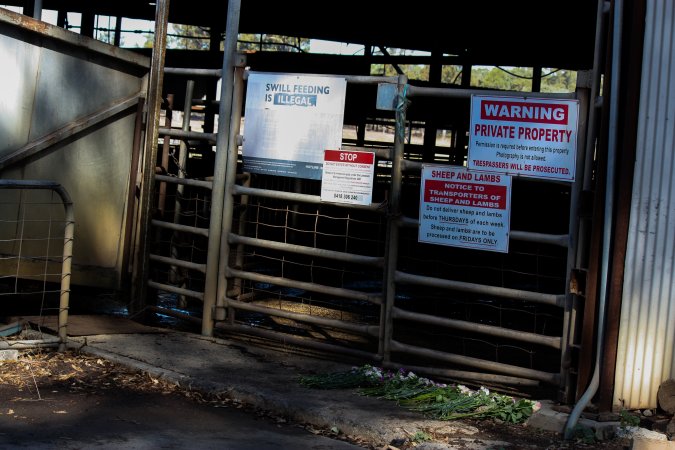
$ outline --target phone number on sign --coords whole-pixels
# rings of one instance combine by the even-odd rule
[[[347,200],[359,200],[362,196],[357,194],[339,193],[334,193],[332,198],[335,198]]]

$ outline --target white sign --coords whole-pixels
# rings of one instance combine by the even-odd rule
[[[526,98],[493,97],[473,95],[471,103],[471,118],[467,165],[470,169],[508,173],[540,178],[574,181],[575,175],[578,126],[578,100],[557,100]]]
[[[372,195],[374,176],[374,165],[375,157],[373,152],[338,150],[324,150],[323,174],[321,188],[321,200],[327,202],[368,205],[372,202]]]
[[[251,72],[248,78],[245,112],[244,138],[242,148],[243,170],[249,172],[312,179],[321,179],[323,155],[324,148],[341,148],[346,86],[346,79],[324,76],[310,76],[290,74],[268,74]]]
[[[419,242],[508,253],[510,225],[511,176],[497,173],[469,171],[462,167],[453,167],[437,165],[423,165],[420,195],[419,230],[418,238]]]

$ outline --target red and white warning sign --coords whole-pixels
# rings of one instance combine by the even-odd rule
[[[365,205],[369,205],[372,201],[375,156],[373,152],[337,150],[325,150],[324,156],[321,191],[321,200],[329,202]]]
[[[474,95],[471,102],[471,118],[467,165],[470,169],[508,173],[540,178],[574,181],[575,175],[578,126],[578,100],[570,100],[480,96]]]
[[[418,238],[420,242],[500,252],[508,252],[510,224],[511,176],[497,173],[469,171],[462,167],[452,167],[436,165],[423,165],[420,195],[419,230]]]

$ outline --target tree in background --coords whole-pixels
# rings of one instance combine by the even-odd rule
[[[533,69],[521,67],[504,68],[496,66],[477,66],[472,68],[471,75],[471,87],[520,92],[531,92],[532,88]],[[567,70],[551,69],[542,69],[541,92],[574,92],[576,85],[576,72]],[[419,64],[401,64],[397,66],[410,80],[429,81],[429,65]],[[460,85],[462,80],[462,65],[443,65],[441,73],[441,82],[445,84]],[[396,66],[392,64],[372,64],[371,69],[371,75],[395,76],[399,73]],[[411,54],[416,52],[403,49],[387,48],[388,55],[402,55]]]
[[[554,92],[558,93],[563,92],[574,92],[576,88],[576,80],[577,76],[576,71],[543,69],[542,73],[541,92]]]
[[[531,92],[532,86],[533,69],[520,67],[509,68],[482,66],[472,67],[471,78],[471,87],[521,92]],[[264,51],[273,52],[308,52],[310,47],[310,39],[270,34],[240,34],[237,47],[237,51],[246,52]],[[171,49],[208,50],[210,41],[210,28],[177,24],[171,24],[167,38],[167,47]],[[541,92],[574,92],[576,87],[576,71],[557,69],[542,69]],[[428,81],[430,68],[425,64],[401,64],[397,67],[411,80]],[[441,82],[445,84],[460,85],[462,76],[462,65],[443,65],[441,75]],[[398,71],[393,64],[372,64],[371,75],[397,76]],[[406,56],[416,53],[412,50],[389,48],[385,51],[390,55]],[[152,36],[148,35],[145,47],[152,47]],[[220,49],[223,49],[222,35]]]
[[[531,91],[533,70],[530,68],[520,68],[520,67],[505,69],[498,67],[474,67],[471,76],[471,86],[476,87],[502,90],[522,92],[526,92]]]
[[[441,83],[447,84],[460,85],[462,80],[462,66],[458,65],[445,65],[442,67],[441,78]]]
[[[194,50],[209,50],[210,46],[210,28],[190,25],[178,24],[169,24],[167,32],[167,49]],[[144,33],[145,41],[144,48],[153,48],[154,35],[151,33]]]
[[[308,52],[310,45],[310,39],[270,34],[239,34],[237,50],[243,52],[267,51],[274,52]]]
[[[471,82],[471,86],[493,89],[523,92],[530,92],[532,88],[533,69],[516,67],[507,69],[499,67],[474,67],[472,71]],[[574,92],[576,88],[576,71],[553,69],[542,69],[541,92],[554,92],[558,93],[569,92]]]
[[[210,46],[210,28],[190,25],[174,24],[170,24],[167,36],[167,48],[172,49],[195,50],[208,50]]]

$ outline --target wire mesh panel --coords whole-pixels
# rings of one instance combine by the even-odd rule
[[[206,262],[209,219],[211,207],[211,194],[210,183],[204,180],[197,168],[189,165],[187,157],[183,166],[177,164],[177,159],[173,158],[165,175],[161,177],[159,182],[166,185],[161,190],[157,189],[155,193],[155,204],[163,206],[155,210],[153,221],[153,234],[150,238],[150,250],[153,263],[149,274],[151,282],[162,284],[157,291],[159,306],[182,310],[186,313],[197,312],[202,308],[194,299],[201,300],[204,290],[205,277],[204,266]],[[172,147],[172,154],[179,151],[177,145]],[[197,151],[186,147],[182,151]],[[189,184],[178,184],[182,181]]]
[[[34,310],[41,316],[59,315],[59,337],[61,344],[65,344],[74,225],[72,205],[66,192],[57,184],[48,182],[0,180],[0,209],[2,213],[0,220],[0,300],[5,314],[9,316],[19,311]]]
[[[334,254],[320,254],[321,250],[382,260],[385,246],[385,216],[375,211],[357,211],[326,204],[310,204],[273,199],[253,198],[243,205],[244,213],[233,229],[239,229],[250,244],[241,246],[239,257],[241,271],[267,277],[263,280],[256,276],[236,279],[232,285],[241,301],[266,308],[268,315],[261,310],[237,312],[235,316],[238,323],[276,332],[282,332],[301,337],[310,337],[318,341],[376,353],[378,344],[377,336],[361,336],[317,322],[305,323],[302,318],[290,319],[274,315],[290,312],[313,318],[333,320],[355,325],[377,327],[380,320],[380,298],[382,287],[382,264],[365,264],[349,259],[336,259]],[[253,175],[249,185],[268,190],[298,190],[304,194],[317,195],[320,189],[319,182],[308,180],[291,180],[262,175]],[[309,254],[293,252],[298,245],[315,251]],[[289,245],[264,245],[269,242]],[[342,295],[331,288],[343,290]]]

